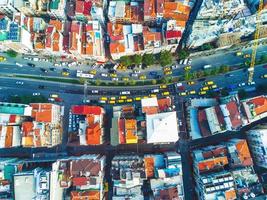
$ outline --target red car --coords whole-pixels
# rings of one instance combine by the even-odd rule
[[[179,86],[178,88],[180,91],[184,91],[185,89],[185,87],[183,86]]]
[[[55,98],[55,102],[63,102],[63,99],[59,97],[57,98]]]

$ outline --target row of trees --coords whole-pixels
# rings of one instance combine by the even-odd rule
[[[147,66],[150,66],[156,63],[158,63],[162,66],[166,66],[172,64],[172,54],[168,51],[162,51],[157,55],[149,54],[145,54],[142,56],[138,54],[131,56],[124,56],[120,58],[120,63],[125,66],[127,67],[131,65],[138,65],[143,64]]]

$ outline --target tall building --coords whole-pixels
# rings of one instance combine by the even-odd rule
[[[251,151],[256,165],[261,166],[259,167],[267,168],[267,153],[266,155],[267,149],[267,124],[263,124],[265,125],[260,125],[254,128],[247,131],[247,138],[250,148]]]

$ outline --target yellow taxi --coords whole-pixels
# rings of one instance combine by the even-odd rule
[[[157,95],[155,94],[151,94],[148,96],[153,97],[157,97]]]
[[[163,70],[164,72],[169,71],[171,71],[171,68],[169,67],[165,67]]]
[[[140,101],[141,99],[141,97],[135,97],[134,100],[136,101]]]
[[[64,76],[69,76],[70,73],[65,71],[61,73],[63,77]]]
[[[187,95],[186,92],[181,92],[177,95],[182,96],[186,96]]]
[[[122,80],[125,81],[129,81],[129,77],[123,77]]]
[[[99,100],[103,101],[107,101],[108,99],[108,98],[103,96],[99,98],[101,99]]]
[[[163,92],[162,95],[164,96],[168,96],[170,94],[167,90],[166,92]]]
[[[215,83],[212,81],[207,81],[203,84],[208,86],[210,85],[213,85]]]
[[[167,88],[167,85],[160,85],[160,89],[163,89]]]
[[[90,70],[89,73],[93,75],[96,75],[97,71],[95,70]]]
[[[201,88],[201,91],[205,91],[209,90],[209,87],[205,87]]]
[[[186,71],[191,70],[191,66],[188,66],[184,67],[184,70]]]
[[[112,78],[116,78],[117,76],[117,74],[115,73],[111,73],[110,76]]]
[[[188,81],[187,84],[190,85],[194,85],[196,83],[193,81]]]
[[[126,100],[127,98],[127,96],[120,96],[119,99]]]
[[[200,90],[199,95],[205,95],[206,93],[206,91],[201,91]]]
[[[250,58],[252,56],[250,54],[246,54],[245,53],[244,58]]]
[[[4,56],[0,56],[0,62],[2,62],[6,60],[6,59]]]
[[[172,71],[166,71],[165,70],[164,75],[171,75],[172,73]]]
[[[267,79],[267,74],[265,74],[260,77],[265,79],[266,77]]]
[[[123,70],[123,71],[127,70],[127,67],[121,64],[119,64],[119,67],[118,65],[117,70]]]
[[[107,103],[111,104],[115,104],[115,100],[111,100]]]
[[[215,84],[210,86],[209,85],[209,89],[213,89],[217,88],[217,85]]]
[[[124,103],[124,100],[120,99],[116,101],[118,102],[116,103]]]
[[[188,94],[193,95],[197,93],[195,92],[197,91],[193,90],[188,92],[190,93]]]
[[[139,78],[141,80],[145,80],[146,79],[146,75],[140,75]]]
[[[133,102],[133,99],[130,98],[125,101],[127,102]]]
[[[148,96],[144,96],[141,98],[145,99],[150,98]]]

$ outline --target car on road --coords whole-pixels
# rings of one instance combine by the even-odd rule
[[[170,71],[171,69],[171,67],[164,67],[163,71],[166,72],[166,71]]]
[[[44,68],[40,68],[40,70],[44,73],[49,73],[47,72],[49,71]]]
[[[48,101],[53,102],[56,100],[53,98],[48,98]]]
[[[129,81],[129,77],[122,77],[122,81]]]
[[[244,83],[239,83],[238,86],[241,87],[245,86],[247,84],[243,82]]]
[[[59,102],[63,102],[63,99],[59,97],[54,99],[56,100],[54,101]]]
[[[187,93],[188,94],[192,95],[196,94],[196,91],[195,90],[192,90]]]
[[[2,62],[6,60],[6,59],[4,56],[0,56],[0,62]]]
[[[206,91],[201,91],[200,90],[199,95],[205,95],[206,93]]]
[[[110,73],[110,77],[112,78],[116,78],[117,76],[117,74],[115,73]]]
[[[187,84],[190,85],[194,85],[196,83],[193,81],[188,81]]]
[[[50,94],[50,97],[54,98],[58,98],[60,96],[57,94]]]
[[[208,87],[209,89],[213,89],[217,88],[217,85],[215,84],[213,85],[212,85]]]
[[[127,99],[127,96],[120,96],[119,99],[123,99],[123,100]]]
[[[235,75],[232,74],[225,74],[225,77],[231,77]]]
[[[261,75],[260,78],[265,78],[263,79],[267,78],[267,74],[263,74],[265,75]]]
[[[197,81],[201,82],[206,80],[206,78],[201,78],[197,80]]]
[[[209,87],[206,86],[206,87],[201,88],[201,91],[205,91],[209,90]]]
[[[110,104],[115,104],[117,102],[115,100],[111,100],[107,102]]]
[[[130,95],[130,91],[121,91],[120,94],[123,95]]]
[[[181,92],[177,94],[180,96],[186,96],[187,95],[186,92]]]
[[[25,83],[22,81],[16,81],[16,84],[19,85],[23,85]]]
[[[69,76],[71,74],[68,72],[64,71],[60,74],[62,74],[62,76]]]
[[[101,76],[104,77],[108,77],[108,74],[104,73],[101,73]]]
[[[27,63],[27,65],[31,67],[35,67],[36,65],[32,63]]]
[[[133,100],[132,98],[131,98],[129,98],[125,101],[129,103],[134,101]]]
[[[172,73],[172,71],[166,71],[165,70],[164,75],[171,75]]]
[[[120,80],[116,77],[115,77],[111,79],[113,80],[111,81],[116,81]]]
[[[182,82],[180,82],[175,84],[177,85],[175,86],[179,87],[183,85]]]
[[[96,75],[97,71],[95,70],[90,70],[89,73],[93,75]]]
[[[138,74],[136,73],[131,73],[131,76],[134,77],[138,77]]]
[[[146,80],[146,75],[140,75],[139,78],[141,80]]]
[[[99,100],[98,102],[102,104],[105,104],[107,102],[104,100]]]
[[[123,99],[119,99],[118,101],[117,99],[117,103],[124,103],[124,100]]]
[[[62,71],[69,72],[70,70],[66,68],[63,68]]]
[[[110,100],[116,100],[116,97],[110,97]]]
[[[44,89],[46,87],[43,85],[39,85],[38,88],[40,89]]]
[[[186,71],[191,70],[191,66],[187,65],[189,66],[184,67],[185,72]]]
[[[180,68],[179,67],[179,65],[175,65],[171,66],[171,68],[172,70]]]
[[[206,86],[213,85],[215,83],[212,81],[207,81],[203,84]]]
[[[149,72],[149,75],[154,76],[158,75],[157,74],[157,72],[153,71]]]
[[[101,99],[99,100],[103,101],[107,101],[108,99],[108,98],[103,96],[99,98]]]
[[[167,88],[167,85],[160,85],[160,89],[163,89]]]
[[[31,95],[36,96],[40,96],[40,93],[34,93]]]
[[[91,92],[94,94],[98,94],[100,92],[97,90],[92,90]]]
[[[236,52],[236,56],[242,56],[243,54],[243,52],[239,51],[240,52]]]
[[[139,70],[133,70],[133,73],[138,74],[142,72]]]
[[[249,83],[246,85],[252,86],[250,85],[255,85],[255,82],[253,80],[252,82],[247,82]]]
[[[166,96],[170,95],[170,92],[166,91],[164,92],[162,92],[163,97],[164,96]]]
[[[135,97],[134,100],[136,101],[140,101],[141,99],[141,97]]]
[[[158,93],[159,91],[159,89],[153,89],[152,88],[151,93]]]
[[[157,97],[157,95],[155,94],[149,94],[150,97]]]
[[[16,62],[15,64],[20,67],[23,67],[23,64]]]
[[[55,72],[56,70],[57,69],[52,67],[50,68],[49,69],[49,70]]]

